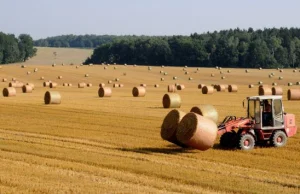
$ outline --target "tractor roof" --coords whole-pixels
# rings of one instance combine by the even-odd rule
[[[282,96],[276,95],[272,96],[274,95],[267,95],[263,96],[255,96],[247,97],[248,100],[251,100],[249,99],[254,100],[260,100],[275,99],[282,99]]]

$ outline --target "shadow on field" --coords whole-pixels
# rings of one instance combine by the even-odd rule
[[[146,108],[155,109],[166,109],[163,107],[148,107]]]
[[[178,154],[189,153],[193,150],[191,149],[185,148],[181,148],[177,146],[178,147],[161,148],[142,147],[140,148],[117,148],[117,149],[122,151],[138,153],[149,154],[157,153],[164,154]]]

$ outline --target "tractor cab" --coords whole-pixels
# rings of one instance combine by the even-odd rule
[[[279,129],[283,129],[284,127],[284,112],[282,102],[282,96],[253,96],[247,98],[248,102],[248,106],[247,117],[252,119],[254,122],[254,129],[269,130]]]

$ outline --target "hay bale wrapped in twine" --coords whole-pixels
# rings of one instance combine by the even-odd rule
[[[237,92],[238,90],[238,89],[237,85],[229,85],[228,88],[228,92]]]
[[[283,89],[281,87],[277,86],[278,87],[272,87],[272,95],[282,95],[283,93]]]
[[[202,89],[205,85],[206,84],[199,84],[198,87],[198,89]]]
[[[287,96],[288,100],[300,100],[300,89],[289,89],[287,93]]]
[[[175,85],[168,85],[168,92],[174,93],[175,91],[176,93],[176,89],[177,90]]]
[[[185,88],[186,87],[182,84],[178,84],[180,85],[177,85],[177,90],[184,90]]]
[[[100,97],[111,97],[112,93],[112,91],[110,87],[100,87],[98,91],[99,98]]]
[[[3,96],[6,97],[11,97],[16,96],[16,89],[13,87],[6,87],[8,88],[4,88],[3,91]]]
[[[270,87],[266,86],[260,86],[258,89],[258,95],[262,96],[265,95],[272,95],[272,89]]]
[[[80,83],[78,83],[78,88],[85,88],[86,87],[86,83],[82,82]]]
[[[57,83],[53,82],[51,82],[49,87],[51,88],[55,88],[59,85]]]
[[[146,94],[146,88],[142,86],[138,86],[140,87],[134,87],[132,91],[132,95],[135,97],[144,97]]]
[[[219,115],[217,111],[213,105],[207,104],[202,104],[204,105],[195,106],[191,108],[190,112],[193,112],[210,119],[216,123],[218,122]]]
[[[162,139],[163,139],[170,142],[180,146],[182,147],[186,147],[185,145],[178,141],[176,135],[178,127],[179,124],[181,120],[185,115],[187,113],[174,109],[173,109],[166,115],[161,126],[161,132],[160,132]]]
[[[25,84],[31,86],[31,87],[33,91],[35,89],[35,85],[32,83],[27,83]]]
[[[216,85],[215,89],[219,92],[225,92],[226,89],[225,85]]]
[[[180,108],[181,106],[181,98],[179,94],[175,93],[168,93],[163,96],[162,103],[164,108]]]
[[[100,82],[99,87],[105,87],[105,83],[101,83]]]
[[[190,112],[185,115],[179,123],[176,135],[177,139],[182,143],[188,146],[204,151],[212,147],[217,137],[217,133],[218,129],[216,123],[215,123],[211,120],[200,115],[196,113]]]
[[[55,91],[47,91],[44,96],[44,100],[45,104],[60,104],[61,102],[61,96],[59,92]]]
[[[202,94],[213,94],[214,90],[213,86],[204,86],[202,89]]]
[[[25,93],[32,93],[32,89],[33,90],[31,86],[29,85],[24,85],[22,88],[22,92]]]
[[[43,82],[43,87],[49,87],[50,86],[50,82],[46,81],[47,82]]]

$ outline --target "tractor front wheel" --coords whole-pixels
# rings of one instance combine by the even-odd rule
[[[220,145],[223,147],[227,148],[231,148],[235,147],[236,143],[235,144],[236,140],[236,132],[234,131],[232,132],[227,132],[223,134],[220,138]]]
[[[287,138],[286,134],[282,131],[275,131],[271,138],[271,142],[273,146],[278,147],[283,147],[286,143],[287,142]]]
[[[238,147],[242,150],[250,150],[254,148],[255,144],[255,140],[253,136],[254,135],[248,134],[241,134],[240,138],[238,142]]]

